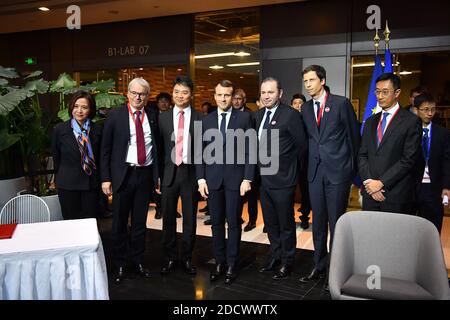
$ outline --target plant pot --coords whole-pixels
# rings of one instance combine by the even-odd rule
[[[25,187],[25,178],[23,177],[19,177],[19,178],[0,180],[0,210],[5,205],[7,201],[16,196],[19,191],[24,189]]]

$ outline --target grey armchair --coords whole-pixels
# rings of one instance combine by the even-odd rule
[[[450,299],[449,285],[439,233],[432,223],[420,217],[394,213],[362,211],[355,211],[344,214],[338,221],[336,226],[330,262],[329,281],[330,292],[333,299]]]

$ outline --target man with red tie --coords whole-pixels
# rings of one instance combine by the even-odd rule
[[[181,251],[181,264],[186,273],[192,275],[196,274],[196,269],[192,262],[192,252],[194,247],[196,231],[196,219],[198,198],[197,193],[197,182],[195,174],[193,144],[189,139],[194,137],[194,121],[201,121],[201,114],[191,107],[191,103],[193,95],[193,83],[191,79],[185,76],[177,76],[173,83],[173,93],[174,107],[160,115],[158,120],[161,140],[161,170],[162,174],[161,187],[161,207],[163,218],[163,234],[164,260],[161,270],[161,274],[168,274],[174,270],[178,259],[176,224],[178,200],[181,196],[183,217],[183,230]]]
[[[361,146],[358,157],[358,163],[359,173],[365,188],[363,192],[363,210],[391,212],[413,214],[415,205],[415,189],[417,185],[417,172],[423,172],[421,143],[422,131],[420,119],[412,113],[400,107],[398,100],[401,91],[400,86],[400,78],[392,73],[384,73],[377,78],[375,94],[382,111],[368,118],[364,127]]]
[[[110,112],[105,122],[104,131],[101,147],[101,172],[102,189],[105,194],[113,197],[113,219],[112,226],[113,256],[115,267],[113,278],[113,283],[120,284],[124,278],[128,255],[131,260],[135,271],[142,277],[149,278],[150,274],[143,264],[146,226],[149,198],[153,190],[158,177],[157,149],[158,131],[156,116],[153,111],[145,107],[150,91],[150,87],[147,81],[142,78],[135,78],[129,83],[127,96],[128,103]],[[131,214],[131,225],[130,236],[127,231],[130,212]]]

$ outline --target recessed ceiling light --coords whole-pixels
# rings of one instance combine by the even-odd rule
[[[223,29],[219,29],[219,32],[226,32],[228,30],[221,28]]]
[[[240,79],[243,79],[245,77],[241,76],[240,75]]]
[[[177,71],[181,72],[183,70],[180,68],[178,68]],[[197,85],[197,87],[198,87],[198,86]]]
[[[47,7],[39,7],[38,10],[43,11],[49,11],[51,10]]]
[[[250,62],[246,63],[242,63],[232,64],[227,64],[228,67],[232,67],[247,66],[258,65],[261,63],[257,62]]]
[[[208,76],[211,76],[212,74],[213,73],[208,73]]]
[[[144,70],[142,67],[138,69],[141,71]]]
[[[212,65],[214,66],[209,66],[210,69],[219,70],[217,69],[222,69],[225,67],[217,65]]]
[[[413,73],[414,72],[408,71],[402,71],[398,74],[403,75],[409,75]]]

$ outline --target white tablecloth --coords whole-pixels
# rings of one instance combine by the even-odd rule
[[[16,229],[12,238],[0,240],[0,300],[23,299],[54,299],[58,300],[89,299],[109,299],[108,288],[107,272],[103,249],[95,219],[81,219],[29,224],[19,224]]]

